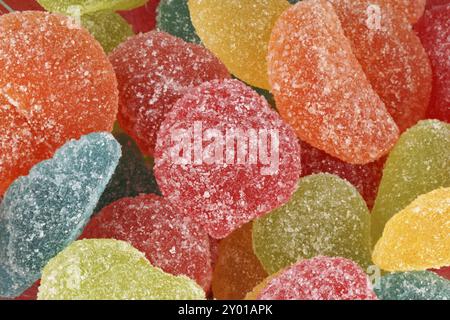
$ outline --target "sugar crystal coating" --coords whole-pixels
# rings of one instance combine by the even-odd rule
[[[41,162],[32,168],[28,176],[19,178],[9,187],[0,206],[0,296],[14,297],[19,295],[39,279],[41,271],[47,262],[78,237],[92,214],[98,200],[112,175],[121,155],[120,146],[110,134],[104,133],[93,133],[75,141],[70,141],[57,151],[52,159]]]
[[[375,286],[374,290],[380,300],[450,300],[450,281],[443,278],[431,272],[425,271],[420,272],[394,273],[381,277],[379,287]]]
[[[82,238],[111,238],[126,241],[145,254],[150,263],[168,273],[176,275],[184,274],[194,280],[207,291],[210,287],[212,274],[211,263],[210,245],[207,233],[189,218],[182,214],[164,198],[151,194],[130,198],[123,198],[107,206],[90,221],[83,233]]]
[[[28,11],[0,16],[0,119],[0,195],[4,192],[10,183],[20,175],[26,175],[31,166],[49,157],[68,140],[93,132],[112,130],[117,110],[118,100],[117,84],[113,69],[100,45],[86,30],[72,27],[67,17],[35,11]],[[20,126],[20,131],[16,130],[16,125]]]
[[[233,75],[253,86],[269,90],[267,75],[267,47],[271,31],[278,16],[290,6],[286,0],[254,0],[250,1],[234,0],[189,0],[188,2],[193,24],[203,44],[221,59]]]
[[[75,12],[71,11],[75,8],[78,9],[80,14],[87,14],[99,11],[108,10],[112,11],[119,10],[126,10],[134,8],[139,7],[145,4],[149,0],[38,0],[38,3],[44,7],[47,10],[51,12],[56,12],[66,14]]]
[[[304,0],[284,12],[277,21],[271,35],[268,58],[269,72],[269,79],[278,109],[281,115],[294,129],[300,139],[344,161],[354,164],[365,164],[379,159],[391,149],[398,137],[398,128],[386,109],[384,104],[372,88],[352,50],[350,41],[346,37],[331,4],[324,0]]]
[[[298,188],[287,204],[254,222],[253,233],[253,245],[256,254],[270,275],[302,259],[312,258],[319,255],[340,256],[351,259],[359,263],[364,268],[369,265],[371,252],[370,231],[370,217],[366,204],[354,187],[347,182],[333,175],[325,174],[317,174],[300,179]]]
[[[427,0],[375,0],[375,3],[381,3],[385,6],[390,10],[394,12],[398,15],[402,15],[412,24],[416,23],[422,16],[424,12]]]
[[[216,238],[224,238],[234,230],[258,216],[262,215],[287,202],[295,190],[300,172],[299,146],[295,134],[270,107],[265,99],[244,84],[237,80],[215,80],[203,84],[187,93],[174,105],[164,121],[158,134],[158,142],[155,155],[155,175],[162,192],[167,199],[183,209],[197,221],[204,224],[210,235]]]
[[[110,239],[93,239],[77,241],[60,253],[45,266],[38,295],[38,300],[180,300],[204,299],[204,292],[195,282],[184,276],[177,276],[170,275],[157,268],[152,266],[142,253],[126,242]]]
[[[385,224],[390,218],[408,205],[420,195],[424,194],[440,187],[450,187],[450,125],[436,120],[426,120],[419,123],[402,134],[394,149],[390,153],[383,171],[383,175],[371,217],[372,231],[372,243],[375,244],[382,234]]]
[[[257,297],[258,300],[378,300],[372,289],[369,279],[362,269],[356,264],[350,260],[342,258],[317,257],[309,260],[303,260],[281,272],[270,280],[259,293]]]
[[[110,55],[110,59],[115,69],[119,84],[120,98],[118,119],[121,126],[138,144],[144,154],[153,155],[156,139],[156,135],[162,122],[174,103],[188,90],[208,80],[229,78],[229,73],[219,60],[205,48],[194,44],[190,44],[180,39],[163,32],[148,32],[150,33],[136,35],[121,45]]]
[[[375,247],[372,258],[374,263],[384,270],[391,271],[406,271],[423,270],[450,266],[450,188],[442,188],[420,196],[404,209],[395,215],[387,222],[382,235]]]

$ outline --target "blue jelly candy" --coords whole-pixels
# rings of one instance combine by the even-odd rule
[[[56,152],[52,159],[41,162],[33,167],[28,176],[18,178],[8,189],[0,206],[0,297],[15,297],[19,295],[40,278],[41,271],[47,262],[77,238],[86,224],[117,165],[121,154],[121,147],[110,133],[94,133],[83,137],[79,140],[68,142]]]

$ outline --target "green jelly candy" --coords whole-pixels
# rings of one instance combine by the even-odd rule
[[[128,24],[126,20],[116,13],[108,11],[104,11],[83,15],[81,18],[81,23],[96,39],[102,46],[106,53],[110,52],[129,37],[133,35],[132,27]]]
[[[298,189],[286,205],[255,221],[253,229],[253,246],[257,256],[270,275],[283,268],[291,265],[302,259],[307,259],[319,256],[337,256],[352,259],[363,267],[367,267],[370,263],[370,219],[369,212],[364,200],[352,185],[336,176],[328,174],[317,174],[300,179]]]
[[[176,276],[170,275],[157,268],[152,266],[142,253],[126,242],[110,239],[91,239],[78,241],[73,243],[49,262],[44,268],[38,295],[38,300],[181,300],[205,299],[205,295],[202,289],[192,280],[184,276]]]
[[[435,273],[427,271],[417,272],[395,273],[381,277],[378,285],[374,289],[377,295],[380,300],[450,300],[450,281],[437,275]]]
[[[450,125],[436,120],[426,120],[419,123],[402,134],[388,158],[383,171],[383,175],[371,217],[372,231],[372,242],[374,245],[381,236],[387,221],[421,195],[442,187],[450,187]]]
[[[48,11],[60,13],[65,14],[76,14],[75,9],[81,14],[86,14],[106,10],[114,11],[119,10],[127,10],[139,7],[144,5],[148,0],[37,0],[38,3]]]
[[[175,36],[183,39],[188,42],[199,44],[202,42],[196,33],[193,25],[192,24],[189,10],[187,0],[161,0],[157,10],[157,26],[159,30],[163,31]]]

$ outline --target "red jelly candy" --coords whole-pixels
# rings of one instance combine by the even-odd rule
[[[445,4],[449,4],[450,2],[450,0],[427,0],[426,3],[426,9],[429,9],[435,6],[443,5]]]
[[[126,19],[127,21],[133,28],[134,33],[143,33],[148,32],[154,29],[156,25],[156,9],[159,3],[159,0],[149,0],[144,6],[130,10],[126,11],[119,11],[120,15]]]
[[[12,10],[18,11],[33,10],[44,11],[44,9],[35,1],[37,0],[25,0],[27,1],[21,0],[7,0],[3,2],[5,2],[9,8],[14,9]],[[0,3],[0,15],[4,14],[9,13],[9,9],[4,6]]]
[[[166,114],[177,100],[189,89],[209,80],[229,78],[229,73],[221,62],[211,53],[206,49],[200,46],[188,43],[178,38],[162,32],[148,32],[150,33],[136,35],[122,44],[109,56],[115,70],[119,84],[120,98],[118,119],[121,126],[129,135],[135,139],[143,153],[152,156],[154,151],[158,129]]]
[[[373,291],[368,277],[358,265],[350,260],[342,258],[316,257],[316,258],[301,261],[272,278],[257,296],[259,300],[376,300],[377,298]]]
[[[205,83],[190,91],[175,104],[163,123],[159,132],[155,156],[155,175],[163,195],[205,226],[209,234],[215,238],[223,238],[242,225],[261,215],[267,213],[288,201],[295,189],[300,173],[300,150],[295,134],[270,107],[266,100],[253,90],[237,80],[217,80]]]
[[[101,210],[98,214],[94,216],[85,229],[81,238],[111,238],[128,242],[146,255],[152,265],[158,267],[167,272],[176,275],[185,275],[193,279],[207,291],[210,287],[212,275],[210,247],[208,236],[202,229],[189,218],[182,214],[163,198],[152,194],[138,196],[134,198],[124,198],[115,202]]]

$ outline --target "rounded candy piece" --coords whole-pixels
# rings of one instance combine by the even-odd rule
[[[155,158],[155,175],[162,192],[167,199],[183,209],[197,221],[203,224],[213,238],[223,238],[239,227],[257,217],[270,211],[288,201],[296,187],[300,172],[299,146],[295,134],[270,107],[265,99],[249,87],[237,80],[216,80],[203,84],[187,93],[175,104],[163,123],[159,132]]]
[[[378,287],[374,286],[374,290],[380,300],[450,300],[450,281],[443,278],[431,272],[425,271],[421,272],[394,273],[381,277]]]
[[[233,75],[253,86],[265,89],[270,89],[267,77],[267,48],[271,31],[278,16],[290,6],[286,0],[253,0],[249,1],[235,0],[189,0],[188,2],[192,21],[198,34],[204,45],[220,58]]]
[[[251,291],[254,287],[268,276],[266,272],[263,268],[260,262],[253,252],[252,239],[252,223],[248,223],[235,231],[220,242],[218,252],[218,259],[213,274],[212,289],[215,299],[228,300],[236,300],[243,299],[247,293]]]
[[[282,116],[294,129],[300,139],[346,162],[354,164],[366,164],[379,159],[391,149],[398,137],[398,128],[379,97],[373,90],[352,50],[350,41],[346,38],[331,4],[324,0],[304,0],[293,6],[281,15],[272,32],[268,54],[269,77],[277,108]]]
[[[79,9],[79,14],[87,14],[99,11],[107,10],[111,11],[122,10],[126,10],[136,8],[141,6],[145,4],[148,0],[94,0],[96,1],[88,0],[38,0],[38,3],[44,7],[47,10],[51,12],[56,12],[65,14],[72,13],[72,9],[75,8]]]
[[[178,37],[188,42],[200,44],[201,40],[196,33],[193,25],[192,24],[187,0],[161,0],[157,9],[157,25],[158,29]]]
[[[346,181],[330,174],[319,174],[300,179],[298,188],[287,204],[254,222],[253,233],[253,243],[255,252],[268,273],[272,274],[302,259],[308,259],[319,255],[340,256],[351,259],[359,263],[364,268],[369,265],[371,252],[370,231],[370,219],[369,212],[365,203],[355,188]]]
[[[78,237],[92,214],[96,204],[113,173],[121,155],[120,146],[110,134],[104,133],[94,133],[83,137],[77,141],[70,141],[57,151],[52,159],[40,163],[33,167],[28,176],[19,178],[9,187],[0,206],[0,296],[15,297],[19,295],[39,279],[41,271],[47,262]]]
[[[277,275],[271,278],[259,292],[257,296],[257,300],[378,300],[372,289],[368,276],[355,263],[350,260],[342,258],[332,258],[323,256],[307,260],[303,260],[281,272]]]
[[[184,276],[175,276],[165,273],[161,270],[152,266],[143,254],[126,242],[110,239],[94,239],[88,240],[76,241],[50,261],[44,268],[38,295],[38,300],[180,300],[204,299],[204,292],[195,282]]]
[[[390,6],[395,3],[399,4],[403,1],[395,0],[385,1],[361,0],[357,1],[349,0],[330,0],[338,16],[345,34],[351,43],[353,52],[373,88],[385,104],[388,111],[402,132],[424,118],[429,104],[432,84],[432,73],[428,57],[419,39],[409,25],[399,18]],[[408,4],[412,1],[405,0]],[[406,7],[411,9],[412,5]]]
[[[403,134],[390,154],[385,165],[379,190],[371,216],[372,232],[372,243],[375,244],[382,234],[385,224],[390,218],[408,205],[420,195],[427,193],[440,187],[450,187],[450,125],[436,120],[427,120],[420,122]]]
[[[82,238],[111,238],[126,241],[145,254],[147,258],[153,266],[161,268],[165,272],[175,275],[183,274],[194,280],[207,291],[210,287],[212,274],[211,263],[210,245],[208,236],[204,230],[189,218],[182,214],[164,198],[151,194],[139,196],[135,198],[124,198],[117,201],[104,208],[100,213],[93,217],[83,232]]]
[[[35,11],[29,11],[0,16],[0,109],[2,114],[0,120],[0,141],[1,145],[0,160],[0,194],[4,193],[9,184],[20,175],[26,175],[31,166],[49,157],[69,139],[78,138],[87,133],[112,130],[117,110],[118,100],[117,84],[113,69],[100,45],[85,29],[72,28],[67,17]],[[17,132],[14,123],[18,123],[24,132]]]
[[[229,73],[218,59],[203,47],[189,43],[163,32],[148,32],[150,33],[136,35],[122,44],[110,55],[110,59],[115,69],[119,84],[120,100],[118,119],[121,126],[138,144],[144,154],[153,156],[157,133],[162,122],[174,103],[188,90],[208,80],[229,78]]]
[[[159,0],[150,0],[143,5],[143,6],[133,9],[125,11],[120,11],[119,14],[127,20],[131,25],[135,34],[148,32],[154,29],[156,25],[156,10]]]
[[[375,3],[381,3],[389,9],[397,14],[405,16],[410,23],[413,24],[417,22],[421,18],[424,13],[425,7],[428,0],[375,0]]]
[[[416,199],[412,203],[389,220],[386,225],[382,236],[376,245],[372,257],[374,263],[384,270],[389,271],[406,271],[423,270],[450,266],[450,188],[441,188],[421,196]]]

